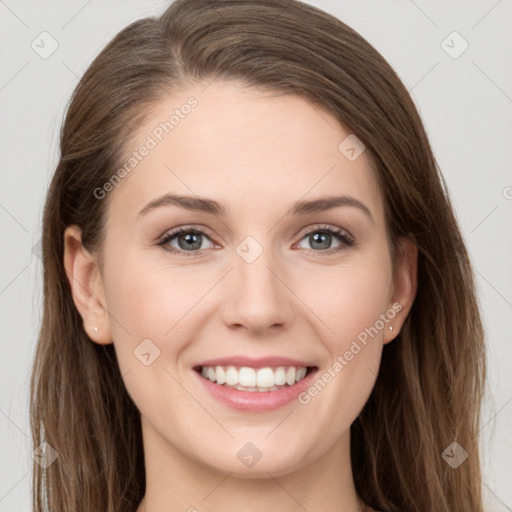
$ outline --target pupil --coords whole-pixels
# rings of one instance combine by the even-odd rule
[[[192,234],[188,233],[179,237],[179,242],[184,241],[185,243],[185,247],[181,246],[181,242],[180,244],[180,248],[191,249],[199,249],[201,245],[200,236],[202,235],[196,234]]]
[[[310,237],[311,245],[313,248],[315,243],[321,244],[319,245],[321,246],[316,248],[324,249],[328,249],[330,245],[330,241],[331,237],[328,233],[324,233],[320,234],[316,233]]]

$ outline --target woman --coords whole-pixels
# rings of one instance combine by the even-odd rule
[[[34,444],[54,454],[46,464],[34,464],[34,509],[102,511],[223,510],[482,511],[478,441],[479,414],[485,375],[483,334],[469,259],[443,182],[419,116],[403,84],[379,53],[347,25],[312,6],[289,0],[176,0],[161,17],[139,20],[120,32],[95,59],[78,84],[63,124],[60,159],[48,193],[43,222],[44,314],[33,372],[31,413]]]

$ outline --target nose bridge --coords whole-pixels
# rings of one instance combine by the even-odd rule
[[[291,310],[289,302],[290,298],[285,286],[275,274],[279,275],[279,265],[275,257],[275,252],[270,247],[266,247],[253,237],[248,235],[236,248],[236,254],[234,254],[234,270],[232,274],[228,312],[226,320],[233,325],[244,325],[248,330],[259,331],[277,325],[283,326],[289,322]]]

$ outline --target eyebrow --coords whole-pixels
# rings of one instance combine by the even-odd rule
[[[166,194],[157,198],[144,206],[137,216],[143,216],[156,208],[173,205],[193,211],[197,211],[220,216],[226,216],[226,210],[223,205],[211,199],[203,198],[196,196],[188,196],[172,194]],[[366,214],[372,222],[375,222],[368,207],[360,201],[353,197],[345,195],[325,197],[309,201],[299,201],[293,205],[287,214],[300,216],[308,214],[326,211],[334,208],[346,206],[357,208]]]

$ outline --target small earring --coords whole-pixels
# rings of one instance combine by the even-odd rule
[[[98,332],[98,328],[99,327],[95,326],[91,328],[96,332]]]
[[[390,331],[393,331],[393,326],[390,325],[389,328]]]

